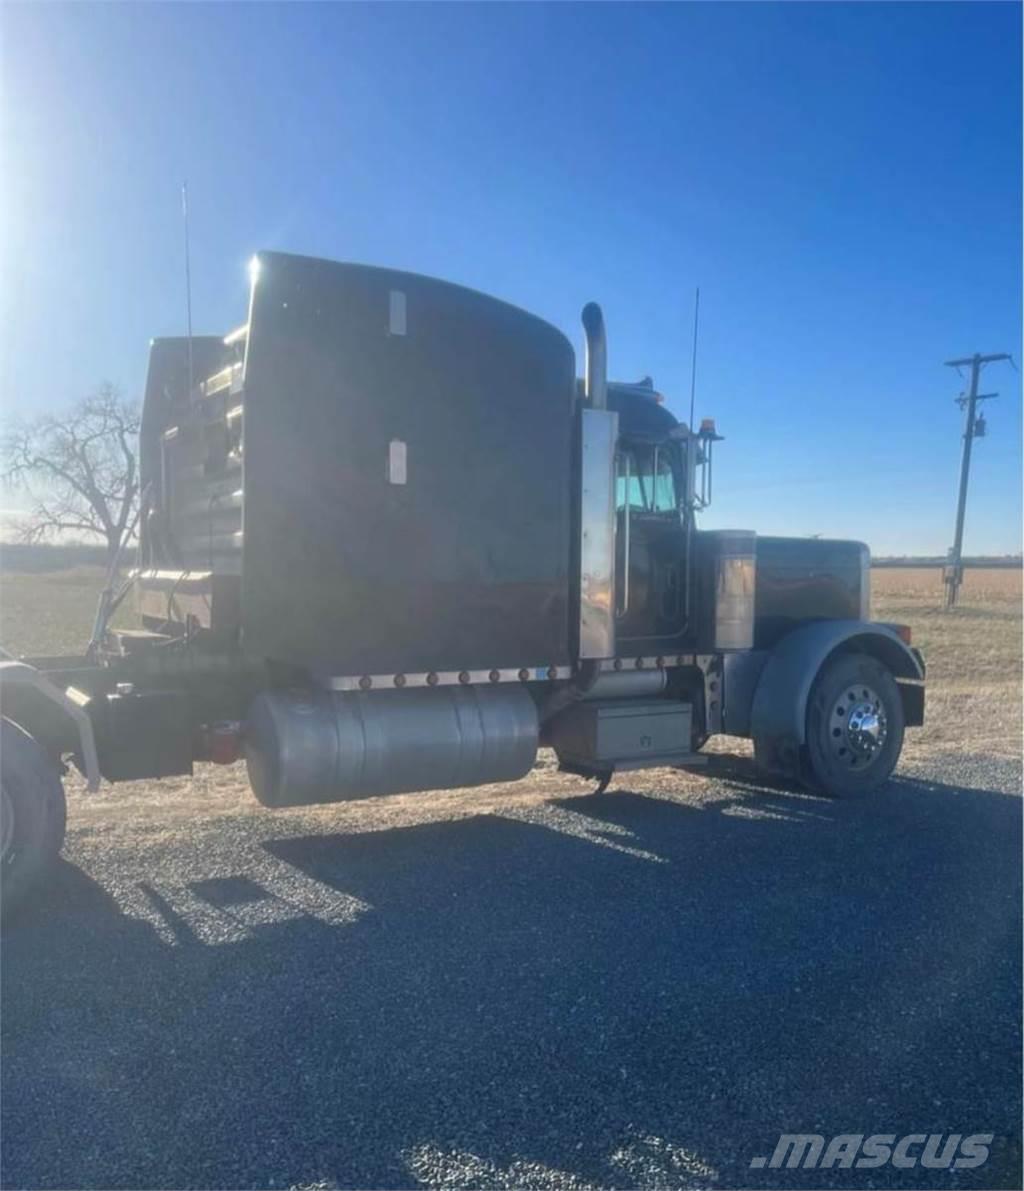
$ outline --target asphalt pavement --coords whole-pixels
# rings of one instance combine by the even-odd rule
[[[840,803],[756,785],[741,768],[704,780],[673,773],[625,777],[602,796],[510,788],[475,813],[472,792],[396,820],[383,800],[307,817],[262,811],[193,818],[180,831],[129,833],[74,829],[50,893],[4,935],[2,961],[3,1187],[541,1187],[1020,1187],[1021,808],[1017,762],[950,755],[933,758],[866,803]],[[995,1134],[988,1163],[973,1170],[752,1168],[782,1134]]]

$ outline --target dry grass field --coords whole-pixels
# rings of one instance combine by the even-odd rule
[[[912,625],[914,642],[924,653],[928,668],[927,726],[908,735],[907,756],[939,748],[964,749],[1017,757],[1021,752],[1022,572],[1017,568],[968,570],[957,610],[944,611],[941,575],[937,569],[885,568],[873,571],[873,618]],[[54,654],[80,652],[88,637],[103,573],[96,568],[83,567],[51,573],[8,573],[0,581],[0,644],[14,654]],[[130,596],[117,621],[130,625],[133,613]]]
[[[929,673],[925,728],[908,731],[901,763],[906,772],[948,757],[1019,758],[1022,745],[1022,571],[1006,569],[968,570],[958,608],[951,613],[942,609],[943,587],[938,569],[884,568],[873,571],[873,618],[912,625],[914,642],[924,653]],[[79,831],[172,838],[184,820],[212,819],[258,812],[241,764],[231,767],[198,765],[194,777],[106,786],[100,799],[81,798],[76,775],[67,782],[73,803],[71,822]],[[80,652],[87,640],[103,575],[99,568],[79,567],[62,572],[4,574],[0,588],[0,643],[13,654],[37,655]],[[395,820],[486,812],[504,798],[556,797],[579,791],[579,780],[557,772],[553,758],[543,750],[530,783],[431,794],[428,805],[421,794],[384,800]],[[279,817],[311,817],[328,823],[359,816],[359,803],[274,813]],[[632,780],[635,788],[658,788],[701,780],[672,771],[651,771]],[[708,751],[748,753],[747,742],[716,737]],[[117,623],[133,624],[131,596],[119,612]]]
[[[8,652],[18,655],[52,655],[81,653],[89,639],[97,599],[103,585],[104,573],[99,567],[76,567],[68,570],[47,572],[26,572],[4,571],[0,574],[0,643]],[[134,610],[126,608],[122,616],[129,624]]]
[[[908,734],[906,757],[940,748],[1018,757],[1021,750],[1022,572],[1015,569],[968,570],[959,607],[951,613],[942,608],[943,588],[939,571],[907,568],[873,571],[873,617],[912,625],[915,644],[923,651],[928,669],[928,690],[925,728]]]

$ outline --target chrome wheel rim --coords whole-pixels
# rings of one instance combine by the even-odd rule
[[[849,769],[868,769],[881,754],[888,734],[887,719],[883,702],[873,688],[862,684],[854,684],[847,687],[834,703],[828,724],[828,737],[831,754],[836,762]]]
[[[14,810],[12,801],[5,786],[0,785],[0,864],[6,862],[14,840]]]

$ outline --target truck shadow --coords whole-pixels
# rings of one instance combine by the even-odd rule
[[[1006,794],[900,779],[876,802],[844,805],[775,789],[752,796],[739,785],[706,809],[628,791],[556,800],[538,809],[355,834],[273,839],[263,844],[270,859],[364,908],[339,926],[308,915],[252,917],[272,896],[246,876],[203,871],[202,856],[192,857],[189,897],[249,927],[225,947],[200,943],[188,912],[163,904],[175,946],[120,909],[118,900],[74,865],[63,865],[50,914],[7,935],[3,959],[4,1185],[120,1187],[326,1185],[404,1187],[424,1182],[495,1185],[789,1186],[793,1172],[749,1169],[751,1157],[770,1153],[780,1132],[995,1132],[993,1159],[978,1171],[817,1171],[812,1185],[1011,1186],[1019,1182],[1019,907],[1020,803]]]

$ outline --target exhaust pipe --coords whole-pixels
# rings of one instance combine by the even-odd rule
[[[616,561],[616,534],[615,465],[618,434],[618,413],[607,408],[608,395],[606,337],[602,310],[596,303],[587,303],[581,314],[585,335],[584,387],[586,403],[579,411],[578,429],[579,439],[579,599],[578,656],[582,661],[615,658]]]
[[[607,353],[605,328],[602,310],[597,303],[591,302],[584,307],[581,316],[585,334],[585,393],[591,409],[607,409]]]

